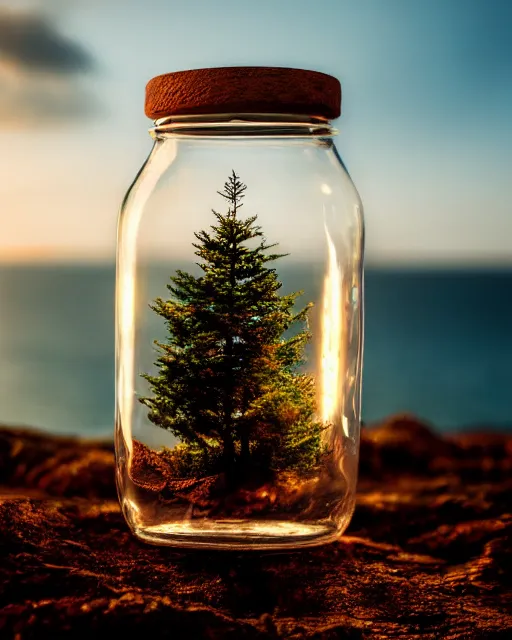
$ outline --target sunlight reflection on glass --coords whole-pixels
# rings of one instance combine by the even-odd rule
[[[342,303],[341,299],[342,283],[342,272],[338,261],[335,247],[327,227],[325,226],[328,254],[327,271],[324,282],[322,324],[321,379],[321,419],[325,422],[334,422],[340,405],[342,342]],[[348,438],[348,426],[344,420],[343,427]]]

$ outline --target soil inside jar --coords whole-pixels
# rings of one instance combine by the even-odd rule
[[[335,477],[325,470],[307,476],[289,471],[277,472],[247,467],[231,473],[229,477],[224,473],[196,478],[177,478],[172,467],[162,451],[154,450],[137,440],[133,440],[133,451],[130,466],[130,478],[137,488],[155,496],[162,505],[176,506],[181,505],[188,508],[189,516],[195,518],[214,517],[245,518],[251,515],[268,516],[275,514],[298,514],[307,519],[326,518],[325,505],[332,505],[345,494],[346,484],[342,476]]]

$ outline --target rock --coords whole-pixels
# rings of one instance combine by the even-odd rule
[[[358,505],[346,536],[334,544],[295,553],[261,553],[191,552],[145,545],[130,535],[115,498],[113,452],[110,444],[35,434],[29,431],[0,430],[0,635],[1,639],[127,637],[207,639],[226,638],[409,638],[474,640],[512,637],[512,478],[512,436],[496,434],[464,434],[442,439],[415,418],[400,416],[363,433]]]

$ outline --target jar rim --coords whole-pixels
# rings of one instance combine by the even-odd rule
[[[326,118],[294,114],[244,113],[218,113],[220,114],[188,115],[178,115],[161,118],[156,120],[153,127],[149,130],[152,137],[156,139],[168,137],[199,137],[203,138],[234,137],[257,137],[261,138],[272,137],[296,138],[305,137],[309,138],[313,137],[330,138],[335,136],[338,132]]]

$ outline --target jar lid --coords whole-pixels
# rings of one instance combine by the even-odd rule
[[[252,113],[305,115],[333,119],[339,117],[341,110],[341,85],[337,79],[324,73],[308,70],[273,67],[224,67],[191,70],[162,74],[150,80],[146,88],[145,114],[153,120],[175,115],[196,115],[230,113]]]

